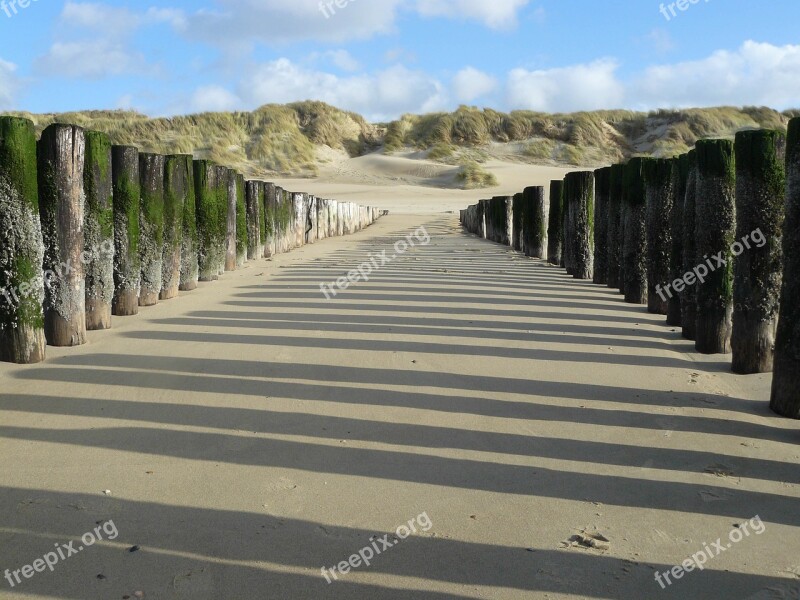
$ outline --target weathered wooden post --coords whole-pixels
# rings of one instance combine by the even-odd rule
[[[248,180],[246,183],[246,223],[248,243],[247,248],[248,259],[253,260],[264,257],[264,244],[262,235],[264,211],[263,207],[264,193],[264,185],[262,181]]]
[[[550,184],[550,197],[549,202],[550,207],[548,229],[548,263],[561,267],[563,254],[564,212],[563,181],[559,180],[552,180]]]
[[[337,236],[343,236],[345,233],[345,216],[346,218],[345,207],[346,203],[342,202],[338,202],[337,229]]]
[[[317,240],[318,236],[317,214],[318,212],[318,199],[312,195],[308,195],[306,204],[307,208],[307,213],[304,239],[306,244],[312,244]],[[363,217],[363,210],[361,216],[361,225],[364,226]]]
[[[335,200],[329,200],[328,207],[328,237],[336,237],[338,234],[338,202]]]
[[[565,179],[565,197],[573,212],[572,228],[572,242],[573,276],[578,279],[591,279],[593,272],[594,205],[594,174],[588,171],[568,173]]]
[[[523,247],[526,255],[535,258],[545,258],[547,229],[545,198],[545,192],[543,187],[529,186],[523,192],[524,220],[522,229]]]
[[[162,286],[164,214],[164,173],[165,159],[163,155],[143,153],[139,155],[141,194],[140,229],[139,245],[141,261],[141,287],[139,297],[140,307],[152,306],[158,303]]]
[[[237,173],[235,177],[236,191],[236,262],[237,269],[243,267],[247,259],[248,244],[246,199],[245,180],[242,174]]]
[[[509,231],[509,245],[516,251],[524,251],[523,240],[523,231],[525,215],[525,208],[524,206],[525,198],[523,193],[517,193],[512,198],[512,214],[511,225]]]
[[[316,237],[317,240],[321,240],[327,237],[328,222],[327,221],[327,200],[317,197],[316,200],[316,219],[315,223]]]
[[[280,252],[279,234],[277,228],[277,216],[279,199],[282,195],[282,190],[272,183],[264,183],[264,208],[263,219],[264,223],[262,231],[264,232],[264,257],[269,258]]]
[[[140,205],[141,197],[139,155],[138,149],[130,146],[112,146],[112,172],[115,246],[114,273],[115,291],[113,305],[113,314],[117,316],[130,316],[138,314],[138,302],[141,279],[140,238]]]
[[[780,313],[776,339],[774,359],[774,371],[770,407],[778,415],[800,420],[800,303],[798,299],[800,295],[800,118],[795,118],[789,121],[786,152],[786,164],[787,192],[785,208],[786,212],[783,233],[784,268],[783,272]]]
[[[566,177],[562,182],[562,186],[564,197],[564,210],[563,245],[562,262],[564,267],[569,275],[574,275],[575,271],[574,246],[575,246],[573,233],[574,229],[574,217],[575,209],[574,202],[570,202],[570,198],[567,193]]]
[[[673,290],[670,275],[672,244],[672,203],[673,199],[672,184],[672,161],[668,159],[653,159],[646,162],[644,167],[646,198],[647,240],[648,313],[666,315],[668,311],[668,302],[670,297],[682,290]]]
[[[181,266],[183,243],[184,221],[184,206],[187,194],[186,177],[186,162],[190,157],[183,155],[165,156],[163,218],[162,273],[160,300],[168,300],[178,296],[181,283]]]
[[[733,324],[731,344],[733,354],[732,371],[739,374],[767,373],[773,370],[774,349],[779,310],[783,264],[783,250],[781,246],[785,213],[786,183],[785,161],[786,149],[786,137],[779,131],[762,130],[737,132],[735,143],[736,189],[736,240],[731,248],[734,256]]]
[[[685,273],[683,269],[683,249],[684,241],[683,237],[684,207],[688,175],[688,153],[672,160],[672,207],[671,234],[672,238],[670,264],[670,280],[673,284],[681,280]],[[682,326],[682,303],[685,292],[685,283],[684,290],[673,293],[668,302],[667,313],[667,324],[671,326]]]
[[[37,171],[37,151],[34,125],[30,120],[13,117],[0,116],[0,361],[24,364],[38,363],[45,359],[46,345],[43,310],[44,288],[42,269],[44,250],[39,211]]]
[[[226,218],[225,254],[224,271],[232,271],[236,270],[237,249],[237,173],[232,169],[227,169],[227,195]]]
[[[84,131],[73,125],[53,124],[45,129],[38,144],[38,171],[39,205],[43,238],[45,247],[43,269],[46,274],[44,307],[45,333],[48,344],[54,346],[76,346],[86,343],[85,269],[82,254],[84,250],[84,196],[83,185],[85,150]]]
[[[647,304],[648,298],[647,254],[646,205],[646,195],[644,171],[645,164],[655,159],[637,157],[630,160],[625,167],[623,186],[624,216],[624,233],[625,237],[623,253],[624,267],[624,286],[625,302],[635,304]]]
[[[594,171],[595,181],[594,262],[593,283],[607,285],[609,269],[609,239],[608,234],[610,199],[610,187],[611,167],[606,167]]]
[[[193,171],[195,182],[196,210],[198,238],[198,248],[199,282],[208,282],[218,279],[218,264],[219,246],[225,242],[219,238],[219,223],[220,219],[218,169],[214,164],[206,160],[194,160]]]
[[[608,255],[608,279],[607,284],[609,288],[618,289],[622,288],[622,251],[624,238],[622,225],[623,191],[623,181],[625,168],[624,164],[616,164],[611,166],[609,177],[609,201],[607,235]]]
[[[696,208],[697,184],[697,167],[696,150],[692,149],[687,155],[687,182],[684,202],[682,235],[683,239],[683,274],[691,273],[698,264],[698,259],[696,241],[696,227],[697,223]],[[681,297],[681,316],[682,336],[686,339],[694,341],[696,336],[697,314],[697,282],[696,277],[687,285]]]
[[[180,155],[180,170],[175,173],[174,187],[180,193],[183,189],[183,205],[181,250],[180,291],[191,291],[197,288],[199,277],[199,259],[198,255],[199,243],[198,236],[194,168],[193,156],[189,155]]]
[[[107,134],[91,131],[85,131],[85,156],[83,189],[85,196],[84,223],[84,249],[85,277],[86,329],[90,331],[110,329],[112,325],[112,307],[114,295],[114,222],[111,144]]]
[[[696,145],[697,154],[696,233],[698,261],[697,311],[696,350],[704,354],[725,354],[731,352],[732,315],[733,307],[733,265],[731,248],[735,234],[735,162],[732,142],[728,140],[699,140]]]

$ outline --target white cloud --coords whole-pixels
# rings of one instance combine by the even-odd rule
[[[508,103],[511,109],[526,109],[547,112],[569,112],[573,111],[617,108],[623,105],[625,97],[624,85],[616,78],[617,62],[609,59],[602,59],[586,64],[580,64],[559,68],[531,71],[520,68],[510,71],[508,79]]]
[[[146,72],[145,59],[141,54],[131,52],[122,45],[105,39],[98,39],[89,41],[71,42],[57,42],[52,45],[47,54],[36,60],[36,68],[43,73],[63,77],[94,79],[101,79],[107,77]]]
[[[185,25],[183,13],[177,10],[151,8],[143,13],[135,13],[125,8],[115,7],[100,3],[85,3],[69,1],[65,5],[59,17],[58,35],[78,33],[80,37],[60,38],[52,44],[47,53],[35,60],[36,69],[45,74],[66,77],[94,79],[131,74],[154,74],[158,70],[148,64],[143,54],[132,49],[130,40],[138,29],[146,25],[168,23],[177,30]]]
[[[6,110],[11,109],[14,105],[14,95],[18,88],[19,83],[16,74],[16,65],[0,58],[0,110]]]
[[[342,49],[331,50],[321,53],[314,53],[310,56],[312,61],[320,60],[324,60],[344,71],[353,72],[357,71],[361,68],[361,64],[346,50]]]
[[[446,93],[441,83],[422,72],[410,70],[403,66],[397,65],[377,73],[342,77],[323,71],[304,68],[285,58],[259,65],[250,76],[239,84],[239,94],[250,107],[268,103],[284,103],[309,99],[320,100],[341,108],[355,111],[375,120],[381,120],[407,112],[426,112],[444,108],[446,104]]]
[[[422,16],[441,16],[473,20],[480,22],[493,29],[509,28],[517,24],[517,12],[529,4],[529,0],[417,0],[417,9]]]
[[[235,110],[240,107],[241,103],[239,97],[222,87],[215,85],[209,85],[197,89],[192,96],[190,105],[193,112],[215,112]]]
[[[397,0],[350,0],[341,8],[327,1],[309,0],[216,0],[216,10],[200,10],[186,17],[183,29],[190,38],[235,50],[247,49],[254,43],[272,44],[290,41],[311,40],[326,42],[345,42],[369,38],[394,31],[397,19],[401,12],[411,12],[426,17],[444,17],[478,22],[492,29],[508,28],[516,24],[519,11],[529,4],[530,0]]]
[[[747,41],[736,51],[719,50],[705,59],[650,67],[631,86],[631,106],[643,108],[730,105],[766,105],[781,109],[800,106],[800,45],[775,46],[771,44]]]
[[[494,91],[497,86],[497,80],[491,76],[470,66],[463,69],[457,73],[452,82],[453,89],[453,93],[457,101],[463,103],[469,103]]]

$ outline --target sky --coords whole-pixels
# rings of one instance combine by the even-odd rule
[[[674,3],[651,0],[327,0],[108,0],[101,2],[50,0],[0,0],[0,110],[23,110],[38,113],[98,109],[133,109],[155,117],[210,111],[251,110],[265,104],[318,99],[380,122],[405,114],[452,110],[463,104],[507,110],[525,109],[550,112],[624,108],[637,110],[728,105],[758,105],[779,109],[800,108],[800,3],[796,0],[683,0]]]

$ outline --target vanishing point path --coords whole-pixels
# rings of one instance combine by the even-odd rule
[[[607,288],[571,279],[561,270],[462,233],[454,216],[391,215],[352,237],[325,240],[268,261],[256,261],[190,294],[114,322],[114,330],[90,334],[89,345],[72,349],[49,349],[48,361],[36,366],[0,365],[0,567],[15,571],[73,540],[76,553],[13,586],[0,580],[0,599],[377,599],[452,600],[466,598],[757,599],[800,598],[800,433],[795,422],[775,418],[767,410],[770,376],[738,377],[728,374],[729,357],[701,357],[677,333]],[[319,284],[330,283],[424,224],[431,243],[417,246],[328,301]],[[654,578],[757,515],[766,525],[663,590]],[[369,562],[327,578],[320,570],[342,564],[367,548],[382,549]],[[99,527],[105,539],[78,552],[82,535]],[[402,541],[396,531],[414,521],[418,531]]]

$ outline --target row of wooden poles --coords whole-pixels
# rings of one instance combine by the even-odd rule
[[[791,120],[787,132],[768,130],[739,131],[734,141],[717,139],[700,140],[692,151],[669,160],[641,157],[594,171],[574,172],[550,184],[549,217],[545,225],[545,190],[540,187],[528,188],[521,194],[483,200],[460,213],[463,226],[470,232],[566,268],[575,277],[620,290],[629,304],[646,304],[650,313],[666,315],[668,325],[681,328],[684,338],[695,341],[697,351],[706,354],[732,354],[732,370],[739,374],[774,372],[770,406],[777,414],[800,419],[800,119]]]
[[[0,361],[31,364],[45,359],[45,346],[75,346],[85,343],[87,330],[110,329],[112,317],[137,315],[140,306],[151,306],[196,288],[198,283],[216,280],[223,272],[236,270],[248,260],[266,258],[324,238],[351,234],[370,225],[383,214],[374,208],[291,192],[269,182],[247,180],[235,170],[187,155],[141,154],[136,147],[112,145],[105,134],[66,124],[54,124],[44,130],[38,143],[32,121],[13,117],[0,117]]]

